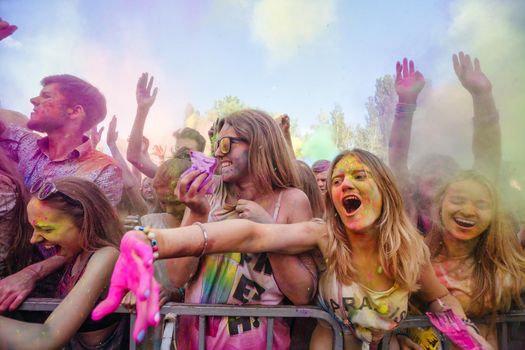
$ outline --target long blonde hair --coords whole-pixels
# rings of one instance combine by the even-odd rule
[[[433,216],[433,226],[426,239],[431,252],[431,260],[435,259],[441,255],[446,260],[447,254],[443,240],[443,235],[446,231],[441,219],[440,212],[445,195],[451,184],[463,181],[474,181],[487,189],[491,197],[493,210],[490,225],[481,235],[470,256],[475,261],[471,284],[476,287],[472,291],[471,300],[474,302],[470,316],[479,317],[489,313],[494,314],[498,311],[507,311],[511,308],[513,301],[522,309],[524,305],[520,295],[525,284],[525,256],[515,234],[512,230],[504,214],[497,190],[489,180],[477,172],[470,170],[461,172],[439,190],[434,201]]]
[[[219,130],[226,124],[232,127],[238,136],[243,139],[249,144],[248,165],[248,174],[257,188],[263,193],[268,193],[276,189],[283,189],[291,187],[299,188],[300,183],[298,174],[293,160],[294,158],[287,144],[283,134],[277,122],[273,119],[265,112],[253,109],[243,109],[229,115],[220,121]],[[228,183],[225,188],[229,189]]]
[[[390,169],[375,155],[367,151],[359,149],[354,149],[350,151],[342,151],[333,161],[328,174],[328,179],[326,201],[326,213],[329,238],[327,253],[328,263],[328,270],[336,274],[337,281],[350,285],[356,272],[352,265],[352,248],[343,223],[339,217],[332,201],[332,191],[331,180],[334,168],[341,159],[350,155],[356,157],[370,168],[371,174],[377,185],[382,195],[382,207],[380,216],[375,224],[378,226],[379,233],[378,244],[380,263],[386,275],[399,284],[401,288],[411,291],[417,291],[421,267],[429,260],[429,252],[421,236],[412,224],[404,210],[401,196]]]

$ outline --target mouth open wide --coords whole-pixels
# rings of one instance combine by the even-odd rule
[[[463,228],[471,228],[476,225],[474,221],[461,218],[454,218],[455,223],[459,226]]]
[[[354,214],[359,208],[361,205],[361,200],[356,196],[352,196],[345,198],[343,201],[343,205],[347,214],[350,215]]]

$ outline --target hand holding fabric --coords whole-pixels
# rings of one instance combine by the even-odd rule
[[[134,293],[136,297],[136,310],[137,316],[133,332],[133,337],[137,342],[141,342],[144,338],[147,326],[156,326],[160,320],[159,307],[159,286],[153,276],[153,255],[151,244],[142,232],[138,231],[129,231],[123,236],[120,247],[120,254],[113,272],[107,297],[93,310],[92,315],[93,320],[98,320],[117,309],[121,301],[128,290]]]

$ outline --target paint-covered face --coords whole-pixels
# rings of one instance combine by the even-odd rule
[[[66,100],[59,90],[59,87],[57,83],[52,83],[44,86],[41,91],[39,96],[34,97],[30,100],[34,107],[27,125],[30,129],[42,132],[48,132],[62,127],[66,120],[67,112],[67,107]]]
[[[33,197],[29,202],[27,208],[28,218],[30,223],[33,228],[33,234],[30,241],[33,244],[41,243],[46,248],[50,249],[55,248],[58,254],[70,258],[76,256],[82,249],[80,245],[80,230],[73,222],[72,218],[65,213],[46,204],[45,201],[41,201]]]
[[[225,156],[218,148],[215,153],[215,157],[219,160],[222,180],[226,183],[235,183],[249,177],[248,169],[249,159],[249,144],[245,142],[232,142],[230,146],[230,151]],[[219,140],[224,137],[229,136],[229,137],[240,138],[229,124],[225,124],[219,133],[217,139]]]
[[[323,195],[326,193],[327,189],[326,184],[327,182],[328,170],[322,172],[316,173],[315,174],[317,184],[320,190]]]
[[[493,206],[489,190],[484,185],[472,180],[464,180],[450,184],[445,192],[441,208],[441,217],[442,223],[446,230],[445,234],[454,239],[464,241],[478,238],[489,226],[492,219],[493,210]]]
[[[356,157],[352,155],[347,155],[340,160],[334,167],[331,179],[331,191],[333,203],[340,218],[347,229],[352,232],[359,233],[365,233],[372,229],[378,218],[380,217],[382,208],[382,197],[378,187],[371,174],[369,167],[362,162]]]
[[[154,188],[161,208],[164,212],[176,216],[182,216],[184,213],[186,207],[183,203],[178,200],[177,196],[174,195],[174,191],[167,184],[162,184]]]
[[[153,186],[153,179],[147,177],[143,180],[141,188],[141,193],[144,199],[149,202],[153,202],[155,199],[155,192]]]

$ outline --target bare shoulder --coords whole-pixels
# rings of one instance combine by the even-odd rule
[[[291,204],[301,204],[308,203],[309,205],[309,200],[305,193],[301,190],[296,188],[288,188],[284,190],[283,189],[282,203]]]
[[[88,264],[86,268],[86,272],[93,270],[107,269],[111,272],[116,262],[120,252],[116,248],[109,246],[98,249],[95,251],[90,259]]]

